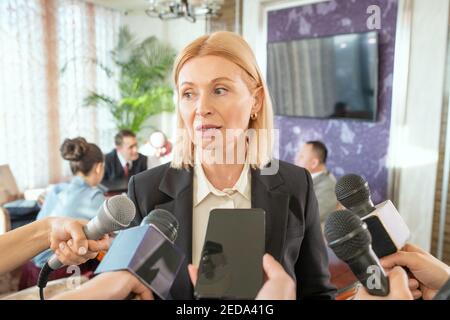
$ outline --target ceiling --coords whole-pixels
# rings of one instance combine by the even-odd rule
[[[85,0],[83,1],[92,3],[113,9],[124,12],[126,11],[141,10],[145,10],[148,6],[148,2],[145,0]]]

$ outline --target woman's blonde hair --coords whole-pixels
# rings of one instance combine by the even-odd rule
[[[252,168],[263,168],[271,159],[273,144],[273,112],[272,105],[268,89],[257,64],[256,59],[250,47],[244,39],[239,35],[232,32],[221,31],[199,37],[184,48],[175,60],[173,71],[173,79],[177,93],[178,85],[178,77],[181,69],[187,61],[195,57],[200,57],[210,55],[222,57],[236,64],[247,74],[250,81],[245,81],[251,85],[250,90],[263,90],[263,101],[261,101],[261,109],[258,111],[256,120],[250,120],[249,125],[249,129],[254,129],[256,134],[249,135],[246,162],[250,164]],[[171,166],[175,168],[187,168],[194,165],[194,146],[188,134],[177,106],[177,137],[174,145],[173,158]]]

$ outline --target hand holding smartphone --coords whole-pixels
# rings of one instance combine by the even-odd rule
[[[213,209],[210,214],[206,235],[199,265],[198,278],[194,291],[195,297],[199,299],[254,299],[263,284],[263,274],[262,261],[265,250],[265,212],[261,209]]]

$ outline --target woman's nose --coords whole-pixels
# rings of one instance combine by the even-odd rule
[[[196,110],[196,114],[202,116],[210,115],[213,114],[213,108],[207,95],[201,95],[197,101]]]

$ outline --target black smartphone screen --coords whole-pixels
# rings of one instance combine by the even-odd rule
[[[261,209],[213,209],[210,214],[203,248],[199,265],[198,278],[194,292],[196,299],[254,299],[263,284],[263,277],[262,260],[265,250],[265,212]]]

